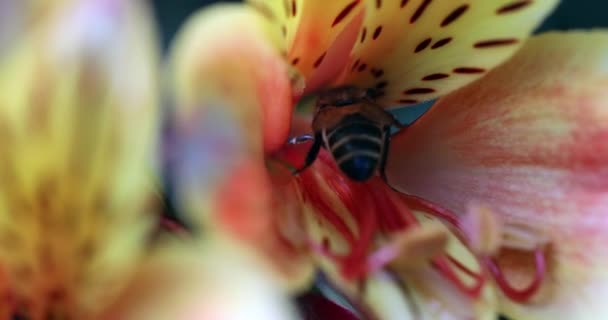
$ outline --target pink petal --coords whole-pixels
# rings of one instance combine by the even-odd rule
[[[247,146],[255,150],[271,151],[281,146],[287,138],[293,105],[292,101],[291,82],[288,67],[280,53],[266,33],[263,17],[248,6],[231,4],[221,4],[202,10],[189,19],[184,28],[180,31],[172,48],[171,57],[172,82],[178,120],[187,123],[199,121],[196,116],[213,106],[225,109],[237,120],[244,131]]]
[[[553,250],[550,265],[551,276],[546,285],[552,285],[549,294],[538,298],[546,304],[519,310],[516,315],[544,319],[557,318],[572,319],[587,315],[597,318],[608,315],[608,305],[600,301],[608,291],[608,281],[605,267],[608,263],[608,166],[608,33],[598,31],[592,32],[553,33],[536,37],[529,41],[514,58],[482,79],[444,98],[416,123],[396,136],[393,142],[387,170],[390,183],[401,191],[422,197],[463,215],[466,207],[471,201],[484,203],[510,223],[516,222],[538,228],[550,238]]]

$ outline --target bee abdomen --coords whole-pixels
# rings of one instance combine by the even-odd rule
[[[350,178],[357,181],[364,181],[370,178],[380,163],[384,143],[383,139],[384,135],[382,129],[375,125],[370,123],[348,123],[339,126],[328,132],[327,139],[328,148],[332,154],[339,168]]]

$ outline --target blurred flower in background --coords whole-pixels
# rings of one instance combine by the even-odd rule
[[[2,2],[2,16],[13,19],[1,21],[9,25],[7,38],[3,33],[0,57],[0,138],[3,150],[0,160],[0,268],[2,276],[0,319],[249,319],[252,313],[266,319],[288,319],[296,317],[286,298],[255,259],[234,245],[219,240],[171,239],[161,242],[155,237],[160,209],[149,204],[158,202],[157,160],[160,122],[160,59],[156,30],[147,5],[142,1],[84,0],[42,2],[36,1]]]

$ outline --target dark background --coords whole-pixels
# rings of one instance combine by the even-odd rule
[[[562,0],[560,5],[554,13],[544,24],[539,31],[552,30],[559,30],[608,26],[608,0]],[[186,18],[197,9],[209,4],[219,2],[242,2],[237,0],[227,1],[195,0],[152,0],[162,32],[165,48],[172,37]]]

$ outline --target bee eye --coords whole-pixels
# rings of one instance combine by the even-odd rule
[[[338,107],[351,105],[355,103],[356,101],[352,98],[348,97],[350,98],[344,98],[336,99],[333,104],[334,105]]]

